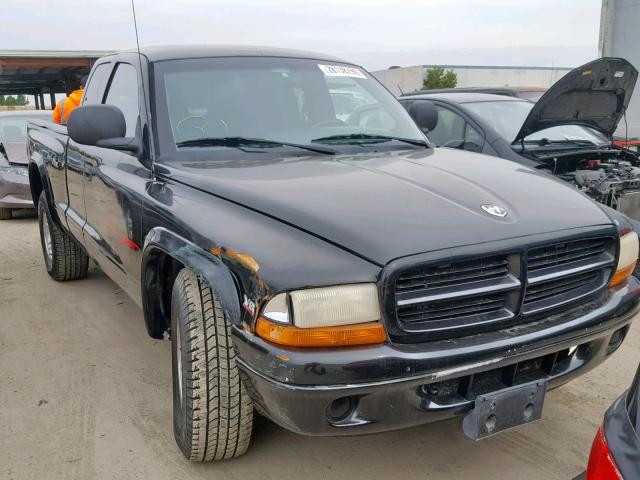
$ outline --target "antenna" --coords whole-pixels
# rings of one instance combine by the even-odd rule
[[[142,85],[143,100],[145,116],[149,121],[149,114],[147,110],[147,97],[144,78],[142,62],[141,57],[139,40],[137,24],[134,0],[131,0],[131,4],[132,8],[135,33],[137,50],[140,71],[142,82],[141,87]],[[155,176],[155,172],[153,159],[150,157],[150,166],[153,178]],[[144,141],[144,132],[140,132],[143,136],[142,140]]]
[[[400,85],[401,84],[397,84],[397,87],[401,94],[402,95],[404,95],[404,93]]]

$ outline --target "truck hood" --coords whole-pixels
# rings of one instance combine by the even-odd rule
[[[610,219],[594,202],[555,177],[498,158],[452,149],[430,149],[408,151],[262,160],[255,158],[232,162],[200,160],[196,162],[173,162],[166,172],[171,178],[265,214],[319,237],[380,265],[400,257],[450,247],[487,242],[539,233],[611,223]],[[506,209],[506,217],[493,216],[482,208],[495,212],[494,205]]]
[[[590,127],[598,130],[611,138],[627,107],[633,92],[639,72],[625,59],[604,57],[586,64],[571,71],[559,80],[539,99],[531,110],[514,141],[517,142],[531,134],[551,127],[569,124]]]

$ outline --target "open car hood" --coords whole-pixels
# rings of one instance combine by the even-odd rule
[[[638,75],[638,71],[626,59],[605,57],[586,64],[571,71],[555,83],[540,99],[531,110],[514,141],[519,141],[531,134],[551,127],[569,124],[594,128],[611,138],[631,98]]]

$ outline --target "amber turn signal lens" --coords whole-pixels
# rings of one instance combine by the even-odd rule
[[[382,343],[386,341],[386,333],[383,325],[378,322],[373,322],[333,327],[300,328],[289,325],[276,324],[261,317],[257,320],[256,333],[263,339],[276,344],[295,347],[328,347],[362,345]]]
[[[614,275],[609,284],[610,288],[616,286],[625,281],[633,272],[637,263],[635,262],[630,265],[621,269],[617,270]]]

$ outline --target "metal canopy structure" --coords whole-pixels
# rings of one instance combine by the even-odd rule
[[[21,94],[34,96],[37,109],[44,109],[44,94],[48,93],[50,97],[50,104],[55,106],[55,93],[66,93],[66,81],[78,74],[87,74],[96,59],[114,52],[108,51],[54,51],[18,50],[0,50],[0,95],[16,95]]]

